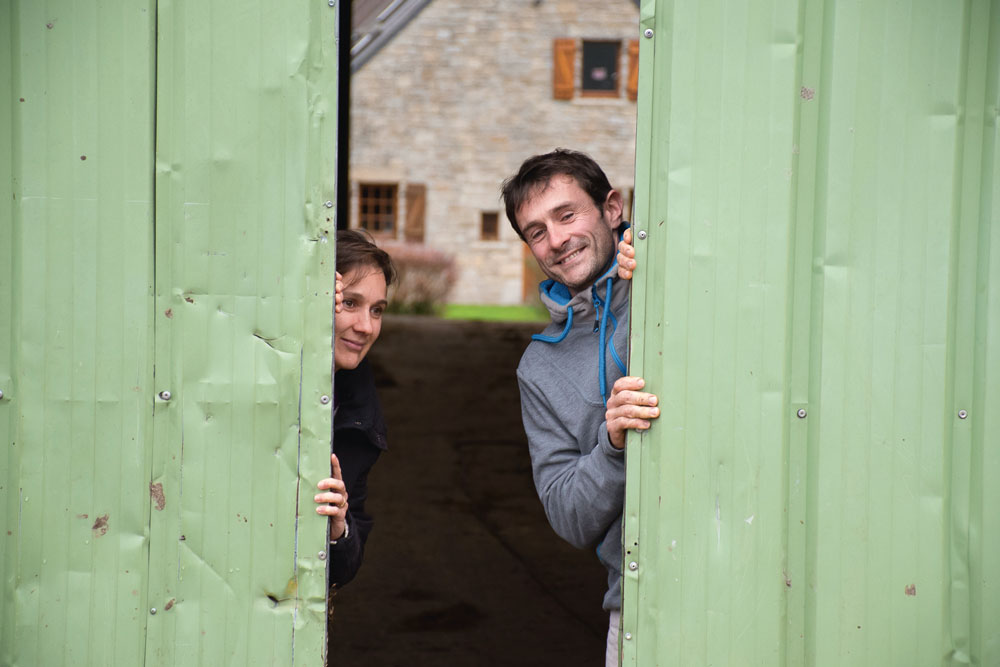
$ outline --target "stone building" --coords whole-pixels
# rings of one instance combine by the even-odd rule
[[[350,164],[350,226],[370,229],[377,237],[425,243],[455,256],[460,277],[451,297],[452,303],[513,304],[535,299],[539,275],[526,248],[509,225],[499,200],[500,183],[528,156],[560,147],[582,150],[598,160],[630,208],[633,194],[638,53],[638,8],[635,0],[511,0],[496,3],[483,0],[355,0],[352,56]]]

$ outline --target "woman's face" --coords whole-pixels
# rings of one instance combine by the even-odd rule
[[[356,368],[380,334],[382,314],[387,304],[387,287],[385,277],[381,270],[372,266],[360,266],[354,268],[343,276],[343,310],[335,315],[334,365],[336,370]]]

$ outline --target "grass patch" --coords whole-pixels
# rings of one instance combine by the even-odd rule
[[[530,305],[477,305],[447,304],[442,315],[444,319],[455,319],[491,321],[526,322],[547,322],[550,318],[547,310],[541,305],[534,306]]]

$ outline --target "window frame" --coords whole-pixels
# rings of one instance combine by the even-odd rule
[[[618,39],[580,39],[580,68],[579,91],[580,97],[593,97],[616,98],[621,97],[622,45],[624,40]],[[588,45],[613,45],[615,53],[613,60],[614,70],[611,74],[613,82],[613,89],[589,89],[584,86],[588,79],[586,62]]]
[[[489,242],[500,241],[500,236],[499,211],[490,211],[484,210],[480,212],[480,241]],[[490,235],[487,235],[487,217],[492,215],[492,230]]]
[[[399,184],[394,182],[380,181],[364,181],[358,183],[357,227],[366,231],[374,237],[383,238],[397,238],[399,223]],[[367,221],[376,216],[385,216],[385,213],[363,212],[366,204],[377,203],[391,202],[390,221],[391,228],[387,230],[383,228],[374,229],[366,225]],[[391,195],[383,197],[366,197],[366,188],[387,188],[391,189]]]

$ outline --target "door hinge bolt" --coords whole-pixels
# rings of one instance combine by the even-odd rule
[[[325,202],[325,207],[328,208],[332,208],[334,204],[333,203],[333,202],[329,200]]]
[[[652,29],[648,28],[644,31],[644,36],[647,38],[652,38],[654,33]]]
[[[330,404],[329,403],[331,398],[327,395],[322,395],[320,398],[320,403],[324,405]]]
[[[805,409],[800,408],[797,412],[797,414],[798,418],[802,419],[806,417],[807,413]]]
[[[327,556],[326,552],[322,550],[318,552],[318,558],[321,562],[325,560]]]
[[[633,561],[631,562],[630,562],[628,566],[630,570],[634,571],[637,570],[638,566],[637,562]]]
[[[157,609],[155,607],[150,609],[150,613],[151,615],[155,615],[157,613]]]
[[[164,401],[168,401],[171,400],[172,395],[170,391],[168,390],[164,390],[159,393],[159,397]]]
[[[632,634],[628,632],[626,632],[624,636],[625,639],[627,640],[631,640],[632,638]]]
[[[967,418],[968,414],[966,410],[962,409],[958,413],[959,418],[963,420]]]
[[[640,230],[637,234],[638,239],[643,240],[647,239],[647,232],[644,230]]]

